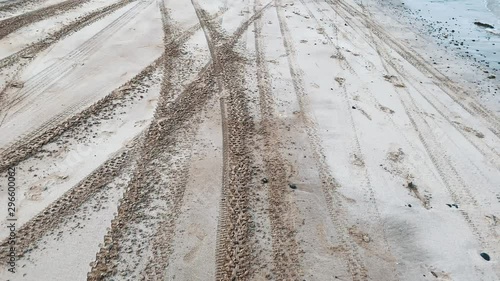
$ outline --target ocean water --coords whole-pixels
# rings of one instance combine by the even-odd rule
[[[414,0],[406,1],[402,0],[401,5],[406,11],[410,15],[420,22],[428,34],[435,38],[438,44],[454,52],[459,56],[466,57],[474,61],[483,68],[485,72],[500,73],[500,0]],[[495,26],[493,29],[479,27],[473,23],[477,21],[485,23]]]

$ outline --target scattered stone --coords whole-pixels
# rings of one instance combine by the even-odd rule
[[[260,181],[265,184],[266,183],[268,183],[268,179],[266,178],[264,178]]]
[[[339,77],[335,77],[335,81],[340,85],[342,86],[344,84],[345,80],[345,78]]]
[[[483,259],[487,261],[490,261],[490,257],[486,252],[485,254],[484,252],[480,254]]]
[[[297,189],[297,186],[294,184],[290,183],[289,186],[291,189]]]
[[[415,184],[412,183],[414,182],[408,182],[407,187],[412,190],[413,190],[417,188]]]
[[[354,106],[352,106],[352,109],[356,109],[356,107]]]
[[[12,82],[10,85],[15,88],[22,88],[24,87],[24,83],[20,82]]]
[[[491,75],[486,78],[490,79],[494,79],[497,77],[495,75]]]

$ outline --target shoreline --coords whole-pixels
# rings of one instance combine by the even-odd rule
[[[392,29],[394,34],[400,38],[442,73],[470,88],[470,93],[485,106],[494,112],[500,113],[500,35],[492,33],[500,30],[500,18],[496,18],[492,13],[489,17],[476,18],[470,15],[468,19],[463,19],[463,14],[441,14],[439,19],[434,15],[440,12],[436,10],[431,12],[415,8],[425,6],[428,0],[423,0],[418,4],[414,2],[410,4],[404,1],[396,0],[385,2],[378,0],[369,0],[362,3],[370,8],[379,18],[385,18],[384,28]],[[494,30],[475,25],[475,21],[491,24],[496,28]],[[403,34],[392,25],[398,25],[407,31],[412,30],[407,34]],[[444,5],[442,2],[433,5]],[[449,21],[443,20],[449,17]]]

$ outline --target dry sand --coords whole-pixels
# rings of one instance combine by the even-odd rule
[[[466,63],[435,46],[431,39],[386,15],[371,0],[362,5],[352,0],[245,0],[241,1],[99,0],[78,1],[28,0],[0,2],[0,241],[0,280],[419,280],[500,280],[500,122],[498,100],[493,94],[500,86],[472,68],[446,73],[420,54],[434,51],[450,64]],[[9,167],[16,167],[15,266],[7,264],[10,251],[7,178]]]

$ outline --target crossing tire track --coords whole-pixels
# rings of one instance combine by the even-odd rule
[[[97,254],[91,270],[88,275],[88,280],[102,280],[115,274],[117,269],[117,259],[120,255],[121,244],[125,238],[127,227],[140,217],[141,204],[148,202],[147,198],[155,188],[147,187],[157,181],[152,173],[145,170],[157,157],[161,151],[169,151],[182,142],[176,137],[176,133],[193,125],[193,119],[200,113],[207,103],[213,97],[212,93],[216,91],[217,87],[214,81],[218,73],[210,61],[200,72],[195,80],[186,86],[184,91],[177,96],[171,103],[165,96],[170,94],[164,92],[170,89],[168,76],[164,81],[163,89],[156,110],[154,119],[148,129],[145,143],[141,151],[139,163],[136,170],[118,209],[118,215],[112,220],[111,229],[105,237],[103,246]],[[159,274],[159,268],[167,265],[159,263],[155,265],[146,265],[142,278],[153,278]],[[160,262],[167,262],[170,254],[169,244],[164,244],[156,255],[161,258]],[[184,189],[181,185],[175,192],[175,196],[174,211],[180,209]],[[159,241],[170,243],[168,237],[155,236],[152,241]],[[174,45],[170,54],[171,59],[178,55],[178,48]],[[164,228],[172,229],[175,225],[175,220],[171,222],[165,222]],[[229,42],[235,42],[242,32],[236,32]],[[170,61],[166,66],[172,65]]]
[[[249,279],[251,253],[249,235],[249,226],[252,222],[248,212],[249,190],[252,185],[252,151],[250,143],[255,128],[248,107],[248,97],[244,90],[244,83],[243,62],[241,57],[233,48],[238,39],[249,26],[259,17],[266,6],[242,23],[231,38],[227,38],[216,23],[210,22],[205,11],[193,0],[192,2],[204,31],[214,64],[214,68],[217,73],[215,78],[219,94],[221,98],[221,109],[223,121],[223,160],[224,164],[222,194],[220,208],[220,217],[217,231],[216,252],[216,280],[224,280]]]
[[[18,238],[16,242],[16,253],[18,257],[21,257],[27,252],[44,236],[50,232],[58,228],[65,220],[74,215],[78,208],[82,205],[119,175],[124,168],[134,162],[137,147],[141,140],[143,134],[138,134],[129,144],[112,155],[108,160],[73,187],[22,226],[17,232]],[[0,242],[0,254],[4,259],[8,257],[9,247],[8,239]]]
[[[72,116],[65,120],[60,116],[56,116],[48,122],[36,130],[27,135],[4,150],[0,154],[0,171],[4,170],[8,167],[17,165],[21,161],[28,158],[39,150],[43,146],[48,143],[53,141],[67,130],[79,124],[84,120],[101,111],[108,107],[113,101],[119,98],[124,98],[133,93],[133,89],[139,85],[143,85],[151,74],[156,70],[163,57],[161,57],[154,62],[129,81],[110,94],[98,101],[82,111]],[[69,111],[74,110],[70,107]]]
[[[155,114],[155,118],[149,127],[144,145],[141,152],[138,166],[136,170],[118,209],[118,215],[113,219],[110,230],[104,240],[104,245],[98,253],[96,259],[88,276],[88,280],[101,280],[106,277],[111,277],[116,270],[117,261],[120,251],[120,242],[124,237],[126,228],[137,219],[143,204],[147,204],[149,196],[157,187],[158,181],[156,173],[144,169],[152,164],[163,151],[170,151],[178,145],[177,133],[185,127],[190,127],[188,123],[210,97],[210,90],[213,86],[210,77],[210,68],[202,72],[199,77],[188,86],[172,103],[168,103],[168,99],[163,97],[165,104],[159,104]],[[175,200],[182,200],[177,196],[182,196],[184,187],[180,186],[175,191]],[[150,274],[156,274],[155,270],[151,272],[145,271],[145,278]],[[169,88],[163,85],[162,95],[170,95],[163,91]],[[164,85],[168,85],[167,81]]]
[[[137,75],[128,82],[121,86],[111,93],[92,105],[80,112],[72,116],[69,116],[84,104],[83,102],[69,108],[59,115],[53,118],[38,128],[23,136],[0,152],[0,171],[21,161],[27,158],[43,146],[82,120],[105,108],[117,97],[123,96],[123,92],[129,93],[130,91],[126,90],[122,91],[122,89],[134,88],[137,84],[142,85],[148,78],[163,62],[170,55],[176,51],[178,47],[187,41],[195,32],[202,27],[198,24],[194,24],[170,41],[164,53],[152,63],[146,67]],[[216,17],[220,16],[223,13],[218,13]]]

